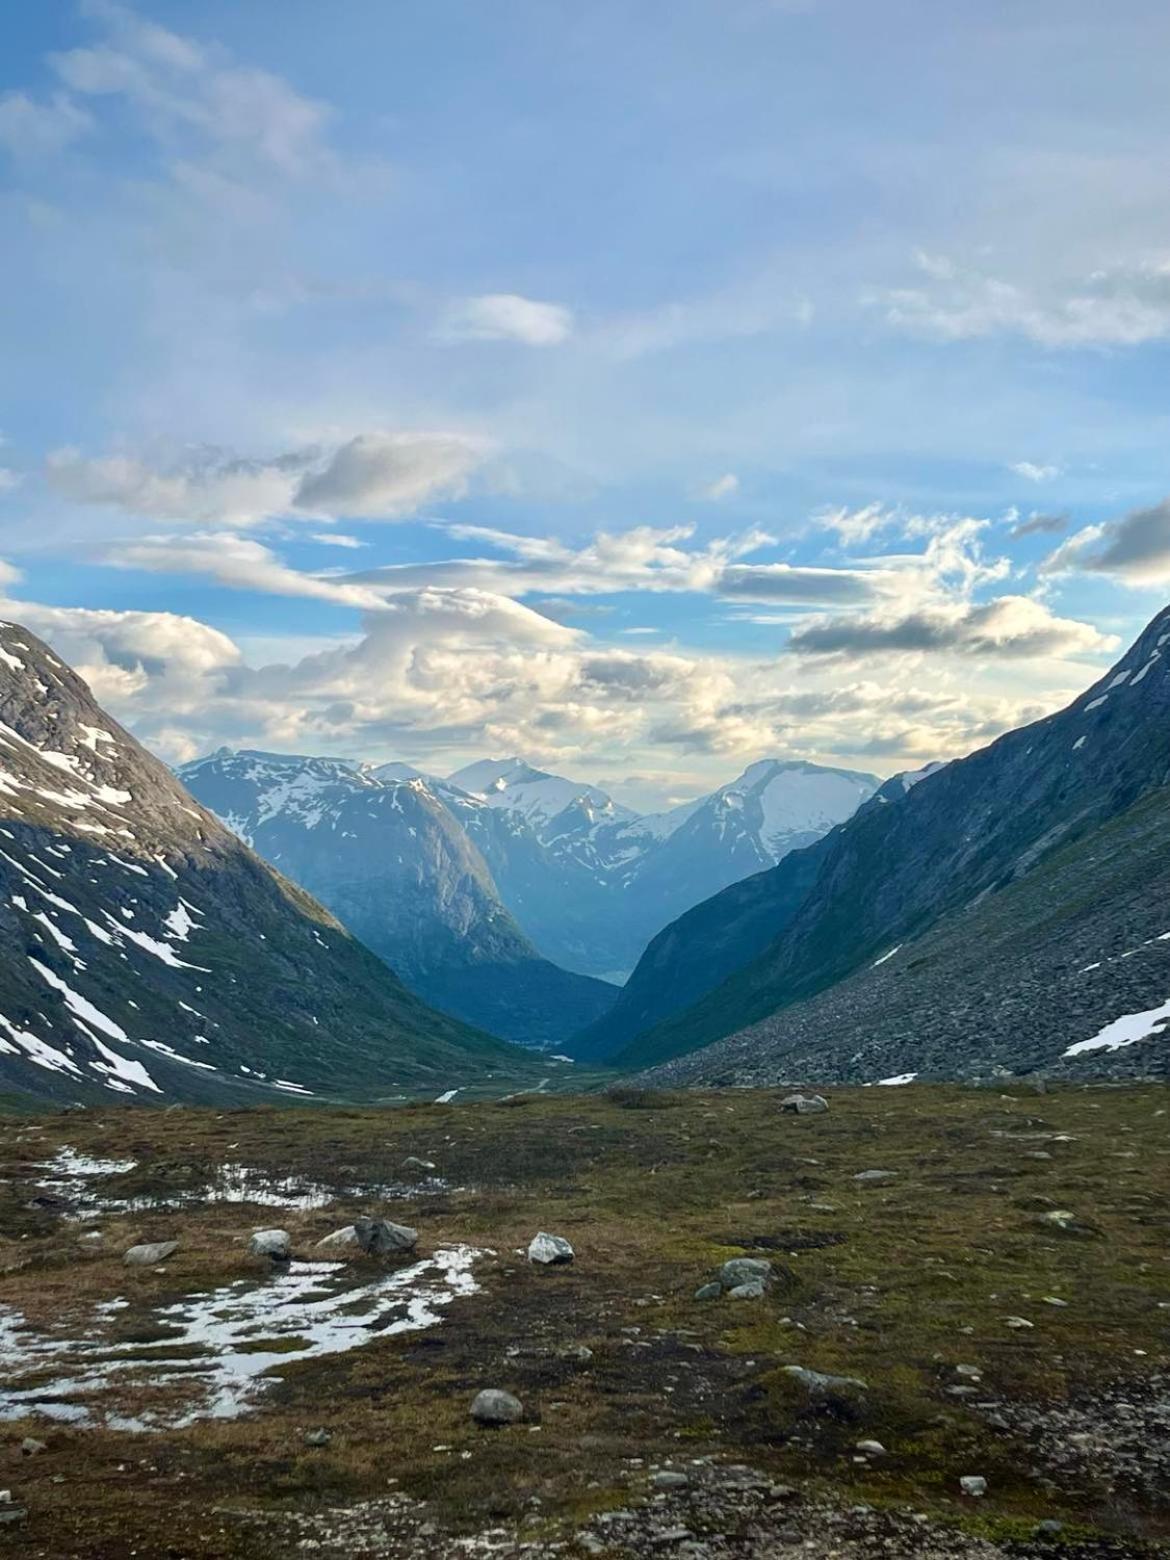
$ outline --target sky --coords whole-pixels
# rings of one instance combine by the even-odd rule
[[[476,757],[519,755],[648,810],[710,790],[762,756],[804,758],[884,774],[961,754],[1058,707],[1093,682],[1165,601],[1170,575],[1170,99],[1164,90],[1170,11],[1161,0],[949,0],[492,0],[139,0],[45,0],[0,9],[0,609],[50,641],[121,721],[172,763],[224,745],[407,762],[443,774]]]

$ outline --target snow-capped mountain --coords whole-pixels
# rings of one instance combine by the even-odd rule
[[[598,822],[636,818],[634,812],[617,804],[599,788],[538,770],[521,759],[478,760],[448,776],[449,784],[496,807],[518,813],[541,831],[575,806],[584,806]]]
[[[222,750],[179,771],[191,792],[276,867],[319,898],[413,990],[440,1009],[506,1039],[537,1046],[562,1040],[571,1014],[588,1024],[614,999],[614,988],[586,976],[562,970],[538,953],[504,905],[467,822],[487,809],[441,782],[430,782],[404,764],[362,765],[343,760]]]
[[[254,1103],[313,1095],[430,1092],[532,1064],[525,1055],[428,1008],[314,900],[273,871],[185,791],[174,775],[101,710],[81,680],[31,634],[12,624],[0,624],[0,1088],[54,1102],[121,1099]],[[323,777],[320,772],[289,780],[267,803],[309,819],[320,804]]]

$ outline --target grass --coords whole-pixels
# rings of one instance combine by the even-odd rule
[[[960,1363],[980,1371],[979,1400],[1063,1402],[1104,1382],[1142,1383],[1170,1365],[1170,1141],[1165,1088],[1147,1086],[1003,1093],[944,1087],[834,1091],[826,1116],[781,1114],[780,1091],[658,1095],[642,1090],[394,1110],[100,1111],[0,1123],[0,1305],[18,1307],[37,1328],[86,1320],[97,1302],[125,1297],[105,1336],[133,1343],[144,1368],[167,1344],[159,1307],[259,1272],[245,1245],[253,1226],[287,1227],[298,1252],[369,1206],[345,1196],[350,1183],[403,1182],[408,1154],[434,1161],[448,1186],[376,1210],[419,1229],[421,1251],[458,1240],[493,1249],[477,1270],[484,1291],[452,1304],[436,1329],[373,1340],[348,1354],[281,1363],[258,1413],[145,1436],[26,1420],[0,1427],[0,1480],[31,1513],[0,1542],[27,1555],[273,1556],[288,1552],[287,1534],[238,1523],[232,1513],[370,1500],[396,1490],[427,1503],[429,1520],[463,1532],[534,1515],[547,1533],[629,1499],[643,1476],[631,1463],[715,1455],[855,1501],[904,1505],[1007,1537],[1053,1515],[1089,1534],[1116,1530],[1116,1500],[1090,1480],[1062,1488],[1033,1447],[991,1427],[971,1399],[951,1395]],[[37,1164],[66,1144],[88,1155],[137,1159],[137,1169],[102,1184],[111,1195],[158,1196],[199,1187],[225,1161],[337,1189],[336,1206],[306,1211],[207,1203],[101,1218],[102,1250],[82,1253],[58,1210],[28,1207]],[[764,1300],[696,1302],[692,1293],[731,1255],[768,1255],[780,1280]],[[466,1412],[473,1394],[487,1385],[511,1389],[525,1402],[526,1423],[498,1434],[476,1430]],[[538,1228],[568,1236],[578,1253],[571,1267],[536,1271],[521,1253]],[[813,1400],[782,1368],[791,1362],[869,1384]],[[173,1238],[181,1245],[161,1271],[125,1269],[119,1255],[132,1242]],[[1170,1514],[1152,1499],[1126,1511],[1128,1529],[1153,1542],[1170,1538]],[[1075,1211],[1095,1232],[1068,1235],[1042,1219],[1052,1208]],[[976,1508],[957,1494],[960,1474],[986,1475],[990,1493]],[[125,1387],[128,1412],[159,1398],[148,1380]],[[880,1439],[888,1456],[859,1465],[855,1442]],[[25,1434],[48,1441],[48,1452],[22,1460],[17,1449]],[[867,1185],[852,1176],[874,1167],[897,1173]],[[304,1444],[313,1428],[331,1432],[326,1447]]]

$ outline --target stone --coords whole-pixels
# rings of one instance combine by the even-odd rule
[[[764,1281],[754,1280],[733,1287],[727,1291],[728,1298],[740,1300],[764,1298],[766,1292]]]
[[[1064,1525],[1061,1521],[1054,1519],[1046,1519],[1037,1524],[1033,1531],[1035,1537],[1057,1537],[1064,1531]]]
[[[966,1495],[972,1497],[982,1497],[987,1491],[987,1481],[985,1477],[968,1475],[960,1478],[959,1482],[962,1492]]]
[[[697,1301],[709,1301],[719,1298],[723,1291],[721,1283],[717,1281],[713,1281],[700,1286],[695,1292],[693,1298]]]
[[[283,1262],[291,1259],[291,1237],[287,1231],[275,1228],[254,1230],[249,1240],[249,1253],[254,1256],[269,1258],[274,1261]]]
[[[470,1415],[480,1425],[495,1427],[514,1424],[523,1417],[523,1404],[513,1395],[500,1389],[486,1389],[479,1392],[471,1404]]]
[[[358,1239],[355,1227],[351,1224],[340,1229],[324,1237],[316,1242],[316,1249],[335,1249],[358,1245]]]
[[[886,1449],[880,1441],[868,1439],[856,1442],[856,1450],[870,1456],[886,1456]]]
[[[662,1490],[672,1490],[685,1488],[689,1486],[690,1482],[689,1476],[683,1472],[675,1470],[661,1470],[651,1475],[650,1483],[654,1488]]]
[[[418,1169],[428,1171],[433,1171],[437,1168],[434,1162],[413,1155],[405,1157],[403,1164],[404,1168]]]
[[[1005,1326],[1013,1330],[1029,1330],[1033,1329],[1035,1324],[1025,1318],[1018,1316],[1009,1316],[1004,1319]]]
[[[724,1263],[720,1270],[719,1280],[723,1289],[728,1291],[747,1284],[758,1283],[766,1285],[770,1281],[772,1273],[772,1263],[765,1259],[741,1257],[731,1259]]]
[[[312,1447],[324,1447],[331,1442],[332,1437],[330,1432],[322,1428],[318,1428],[307,1432],[304,1437],[305,1444]]]
[[[33,1437],[27,1437],[21,1442],[20,1449],[21,1453],[27,1456],[36,1455],[47,1450],[47,1444]]]
[[[572,1263],[575,1254],[572,1246],[565,1238],[542,1231],[537,1233],[528,1246],[527,1255],[530,1262],[545,1266],[560,1265]]]
[[[852,1179],[856,1182],[863,1183],[871,1183],[896,1178],[897,1172],[881,1169],[872,1169],[855,1174]]]
[[[380,1219],[360,1218],[354,1222],[353,1228],[356,1241],[364,1253],[371,1255],[391,1255],[413,1251],[419,1238],[417,1230]]]
[[[851,1389],[867,1390],[867,1384],[860,1379],[817,1372],[799,1365],[785,1365],[782,1370],[811,1392],[820,1393]]]
[[[786,1097],[780,1104],[783,1111],[800,1114],[809,1114],[828,1112],[829,1106],[827,1100],[819,1095],[807,1095],[796,1093]]]
[[[144,1243],[133,1246],[124,1253],[123,1260],[125,1264],[135,1266],[151,1266],[162,1262],[171,1256],[178,1248],[178,1241],[161,1241],[163,1242]]]

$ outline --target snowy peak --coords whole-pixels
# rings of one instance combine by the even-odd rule
[[[539,829],[562,815],[574,804],[581,803],[600,814],[598,821],[612,821],[635,818],[634,813],[616,803],[597,787],[538,770],[521,759],[515,757],[502,760],[480,760],[465,767],[448,776],[448,783],[494,806],[517,812]]]
[[[735,781],[718,789],[692,810],[688,822],[690,828],[711,827],[722,835],[734,827],[758,846],[761,863],[773,864],[785,854],[821,835],[853,814],[878,789],[878,778],[868,774],[820,766],[809,762],[767,759],[752,763]]]

